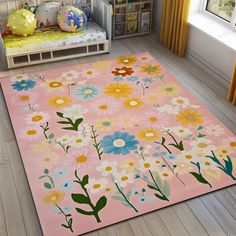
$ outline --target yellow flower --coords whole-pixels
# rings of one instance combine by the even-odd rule
[[[138,132],[137,134],[139,138],[143,139],[145,141],[154,141],[159,138],[160,138],[160,134],[159,130],[155,129],[154,129],[150,127],[151,128],[147,128]]]
[[[180,87],[178,85],[174,84],[164,84],[166,85],[162,85],[158,87],[158,89],[159,93],[160,93],[167,96],[171,96],[178,95],[180,90]]]
[[[136,171],[137,167],[138,166],[136,161],[132,159],[127,159],[129,160],[125,160],[121,163],[121,167],[127,171],[128,173],[132,173]]]
[[[114,84],[111,84],[105,88],[104,93],[109,96],[114,96],[116,98],[127,97],[131,94],[133,90],[128,84],[123,84],[118,83]]]
[[[118,57],[117,60],[117,64],[120,64],[128,66],[135,64],[137,60],[136,59],[134,56],[120,56],[122,57]]]
[[[46,204],[50,204],[54,205],[57,204],[62,201],[65,195],[65,193],[58,191],[52,190],[54,191],[50,191],[50,193],[45,196],[44,196],[43,200]]]
[[[71,97],[67,96],[57,96],[52,98],[47,102],[49,102],[49,106],[50,105],[57,108],[62,108],[66,107],[72,103],[72,101]]]
[[[187,109],[185,109],[185,110],[181,112],[177,115],[176,120],[178,122],[183,126],[192,125],[196,126],[203,123],[203,119],[204,115],[195,110]]]
[[[155,65],[147,64],[143,66],[141,66],[141,68],[140,72],[143,72],[149,74],[147,75],[152,75],[157,74],[161,72],[161,67],[159,65]]]
[[[48,92],[59,91],[64,91],[63,81],[59,78],[54,78],[56,79],[49,79],[45,81],[45,82],[40,85],[43,87],[45,87]]]
[[[129,109],[137,109],[143,106],[144,105],[143,101],[138,98],[128,98],[130,99],[126,99],[123,103],[124,106]]]

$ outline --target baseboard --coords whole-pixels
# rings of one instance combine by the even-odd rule
[[[228,81],[227,76],[223,74],[215,68],[207,63],[204,59],[201,58],[197,55],[191,51],[189,50],[187,50],[186,54],[186,58],[187,58],[193,62],[209,74],[213,77],[219,82],[223,85],[227,87],[229,87],[230,82]]]

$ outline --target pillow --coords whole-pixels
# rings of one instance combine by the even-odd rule
[[[52,1],[46,1],[48,2],[44,2],[38,6],[36,10],[35,15],[37,22],[37,27],[47,27],[57,25],[57,14],[59,11],[61,7],[61,3],[60,2]]]

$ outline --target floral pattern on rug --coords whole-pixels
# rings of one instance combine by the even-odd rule
[[[32,73],[15,75],[2,81],[2,85],[22,158],[43,231],[45,235],[78,235],[176,203],[234,184],[236,180],[236,137],[218,120],[182,85],[148,53],[130,56],[124,56],[113,59]]]

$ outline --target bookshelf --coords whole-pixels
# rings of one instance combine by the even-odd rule
[[[128,37],[142,35],[151,33],[152,24],[153,2],[153,0],[112,0],[111,3],[113,6],[113,39],[116,39]]]

